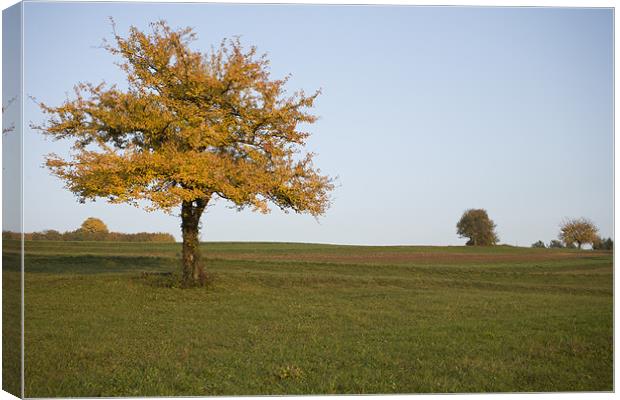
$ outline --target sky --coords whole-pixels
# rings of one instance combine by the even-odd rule
[[[288,91],[323,89],[313,111],[321,118],[312,128],[307,150],[317,153],[316,164],[324,173],[337,178],[332,207],[318,220],[308,215],[286,214],[275,208],[269,215],[234,210],[223,199],[210,206],[203,217],[202,241],[275,241],[378,245],[460,245],[467,240],[457,237],[455,224],[467,208],[485,208],[496,224],[501,243],[528,246],[535,241],[556,239],[563,218],[586,217],[596,223],[602,236],[613,236],[613,11],[609,9],[447,7],[106,3],[49,3],[29,2],[24,4],[24,93],[50,105],[59,105],[79,82],[106,82],[124,87],[127,82],[114,57],[99,47],[103,38],[111,39],[110,15],[122,36],[132,24],[144,30],[150,21],[165,19],[172,27],[193,27],[199,38],[191,47],[206,51],[226,37],[240,35],[243,45],[255,45],[270,58],[272,77],[280,78],[291,72]],[[68,154],[70,141],[53,142],[27,126],[24,131],[24,228],[27,232],[48,229],[75,230],[87,216],[101,218],[112,231],[167,231],[180,240],[180,217],[123,205],[111,205],[102,200],[81,205],[42,165],[46,153]],[[43,117],[34,101],[25,100],[25,124],[43,122]],[[13,222],[5,217],[5,230]]]
[[[21,11],[20,7],[11,7],[3,12],[2,35],[3,39],[2,52],[2,67],[3,71],[2,80],[2,129],[9,131],[2,134],[2,203],[3,229],[8,228],[14,231],[21,231],[21,208],[22,204],[21,189],[21,145],[20,134],[22,130],[20,115],[22,102],[19,94],[21,90],[21,80],[17,79],[22,69],[20,59]],[[14,40],[5,40],[9,38]]]

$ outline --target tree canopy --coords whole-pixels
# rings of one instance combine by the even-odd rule
[[[604,239],[606,238],[597,237],[597,239],[593,242],[592,247],[595,250],[613,250],[614,245],[613,244],[613,240],[610,238]]]
[[[81,224],[80,231],[86,233],[107,233],[109,232],[108,228],[104,222],[100,219],[92,217],[89,217]]]
[[[482,209],[468,209],[463,214],[461,218],[456,225],[457,229],[457,234],[461,237],[470,238],[465,245],[472,246],[486,246],[495,245],[499,239],[494,230],[496,226],[494,222],[489,217],[486,210]]]
[[[239,40],[225,40],[209,56],[192,50],[189,45],[196,37],[190,28],[172,30],[163,20],[152,24],[152,32],[147,34],[132,26],[128,37],[115,36],[116,45],[104,46],[111,53],[121,57],[120,67],[127,75],[129,88],[125,91],[99,84],[79,83],[75,88],[75,98],[57,107],[40,105],[51,117],[40,130],[55,139],[74,138],[73,155],[69,160],[53,154],[47,157],[47,166],[82,200],[103,197],[114,203],[150,201],[149,209],[171,210],[182,202],[213,195],[229,200],[240,208],[248,206],[267,213],[269,200],[281,208],[321,215],[329,204],[328,193],[332,186],[329,179],[313,168],[311,153],[299,158],[297,150],[304,145],[309,133],[298,129],[299,123],[314,123],[317,118],[304,110],[312,106],[319,92],[306,96],[303,91],[284,98],[286,79],[270,80],[267,56],[257,56],[255,47],[244,50]]]
[[[564,248],[564,246],[562,242],[558,240],[551,240],[549,243],[548,247],[551,248]]]
[[[567,247],[571,247],[576,243],[578,248],[581,249],[582,245],[590,243],[593,244],[598,238],[598,229],[593,222],[585,218],[579,218],[575,219],[569,219],[563,222],[560,228],[559,239],[565,243]]]

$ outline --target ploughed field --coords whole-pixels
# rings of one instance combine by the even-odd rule
[[[611,253],[560,249],[435,247],[371,247],[276,243],[203,243],[203,257],[213,280],[208,288],[178,289],[172,277],[142,272],[171,272],[179,270],[180,244],[65,242],[26,242],[25,277],[25,396],[32,397],[358,393],[411,393],[553,391],[612,391],[612,340],[613,266]],[[17,257],[5,243],[4,272],[5,285],[15,281]]]

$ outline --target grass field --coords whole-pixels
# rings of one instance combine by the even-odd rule
[[[26,242],[25,285],[25,393],[27,397],[80,396],[217,395],[347,393],[409,393],[555,391],[613,391],[613,269],[611,253],[602,252],[501,247],[483,248],[447,247],[367,247],[274,243],[208,243],[201,247],[214,283],[209,288],[181,289],[172,286],[170,277],[142,276],[142,271],[161,272],[178,270],[179,244]],[[5,280],[18,273],[7,266],[16,254],[5,254]]]

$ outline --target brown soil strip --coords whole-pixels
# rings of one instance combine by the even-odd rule
[[[218,253],[204,254],[208,257],[213,256],[224,259],[247,260],[298,261],[307,262],[358,263],[404,264],[408,263],[425,264],[479,264],[525,262],[536,262],[585,258],[594,256],[592,254],[584,253],[522,254],[477,254],[455,253],[402,253],[376,252],[364,254],[333,254],[302,252],[275,254],[245,253]]]

